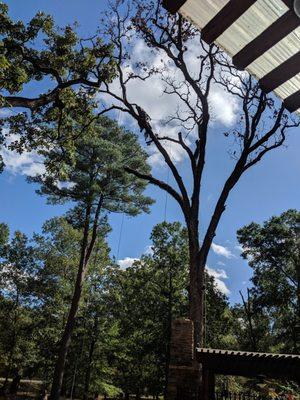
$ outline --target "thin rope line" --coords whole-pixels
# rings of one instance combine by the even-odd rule
[[[167,216],[167,211],[168,199],[169,193],[167,192],[165,192],[165,200],[164,215],[164,222],[166,222]],[[169,180],[170,170],[168,166],[167,177],[167,183],[169,183]]]
[[[166,222],[167,216],[167,210],[169,194],[166,190],[165,195],[165,199],[164,216],[164,222]],[[170,169],[171,168],[167,167],[167,184],[169,184],[170,174]],[[169,147],[170,159],[172,159],[172,154],[171,143],[169,143]]]
[[[121,242],[123,230],[124,220],[124,212],[122,215],[122,218],[120,230],[118,243],[117,252],[117,259],[119,259],[119,255]]]
[[[122,213],[122,217],[120,230],[118,243],[117,252],[117,259],[119,259],[120,248],[122,237],[124,221],[124,213]],[[120,127],[121,117],[121,110],[119,110],[118,115],[118,124]]]
[[[207,340],[207,278],[206,271],[204,271],[204,345],[206,348]]]

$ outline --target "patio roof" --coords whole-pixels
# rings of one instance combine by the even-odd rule
[[[164,6],[171,12],[178,12],[191,21],[202,31],[202,39],[209,44],[214,42],[227,52],[233,59],[234,65],[240,69],[245,69],[259,80],[261,87],[267,92],[273,91],[279,98],[283,100],[286,107],[291,112],[300,111],[300,19],[294,11],[294,0],[164,0]]]
[[[200,348],[197,352],[197,359],[202,364],[205,369],[209,370],[213,373],[223,375],[233,375],[251,377],[256,377],[261,375],[272,378],[279,378],[293,380],[300,383],[300,355],[273,354],[269,353],[245,352],[241,351],[221,350],[205,348]]]

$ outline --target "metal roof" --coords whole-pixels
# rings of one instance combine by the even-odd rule
[[[239,351],[212,349],[208,348],[199,348],[197,351],[197,358],[204,366],[206,368],[217,374],[225,375],[254,376],[264,375],[271,378],[282,378],[294,380],[300,384],[300,355],[299,355],[264,353]]]
[[[231,56],[236,67],[240,69],[245,69],[259,80],[262,88],[267,92],[272,91],[283,100],[286,107],[290,112],[300,111],[300,19],[294,11],[294,0],[164,0],[165,7],[172,12],[178,12],[191,21],[202,31],[202,39],[210,44],[214,42],[222,48]]]

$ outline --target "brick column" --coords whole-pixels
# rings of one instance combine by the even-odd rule
[[[167,400],[195,400],[199,398],[197,394],[199,390],[201,380],[200,376],[201,374],[199,363],[195,360],[194,353],[194,329],[193,322],[188,319],[178,319],[173,321],[172,326],[170,357],[171,355],[167,391]]]

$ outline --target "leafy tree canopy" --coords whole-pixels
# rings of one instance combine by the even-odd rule
[[[267,311],[271,319],[274,331],[277,335],[277,343],[281,343],[282,349],[286,351],[297,351],[299,344],[299,334],[298,329],[300,318],[300,213],[296,210],[288,210],[279,216],[275,216],[266,221],[262,225],[255,223],[251,223],[238,231],[238,239],[243,248],[242,256],[248,260],[249,264],[253,269],[254,274],[252,279],[254,287],[251,290],[255,300],[255,307]]]

